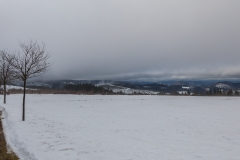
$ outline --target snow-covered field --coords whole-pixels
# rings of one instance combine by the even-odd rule
[[[208,160],[240,160],[240,98],[234,97],[216,97],[148,96],[107,96],[95,95],[91,96],[77,95],[27,95],[26,112],[26,122],[21,122],[21,111],[22,95],[11,95],[7,97],[8,105],[1,104],[4,115],[3,124],[7,140],[12,149],[17,153],[22,160],[29,160],[33,159],[40,160],[146,160],[165,160],[169,159],[176,160],[193,160],[197,159]]]

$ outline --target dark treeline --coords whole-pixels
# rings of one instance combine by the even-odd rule
[[[232,89],[224,91],[223,91],[220,89],[212,89],[214,90],[210,90],[206,92],[206,95],[215,95],[219,96],[223,95],[232,96],[239,96],[239,92],[237,90],[233,91]]]
[[[114,94],[113,92],[104,88],[95,86],[96,85],[88,84],[68,84],[64,86],[64,90],[78,92],[76,93],[92,94]]]

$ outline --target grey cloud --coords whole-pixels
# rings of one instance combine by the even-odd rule
[[[52,55],[51,60],[54,64],[51,70],[42,78],[51,79],[145,79],[164,79],[205,78],[239,78],[240,22],[240,1],[210,0],[212,1],[170,0],[157,1],[155,0],[134,0],[130,1],[124,0],[109,1],[105,0],[101,1],[92,0],[86,1],[39,1],[21,0],[23,1],[2,1],[0,7],[0,30],[1,40],[0,38],[1,49],[18,50],[18,40],[27,41],[30,39],[44,41],[47,45],[47,49]]]

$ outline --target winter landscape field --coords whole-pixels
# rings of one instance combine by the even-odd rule
[[[2,120],[7,141],[9,145],[22,160],[128,160],[157,160],[161,159],[165,160],[169,159],[176,160],[192,160],[197,159],[210,160],[240,160],[240,98],[234,97],[204,97],[182,96],[132,96],[72,95],[27,95],[26,108],[26,122],[21,121],[21,111],[22,95],[9,95],[7,98],[7,105],[0,104],[3,113]]]

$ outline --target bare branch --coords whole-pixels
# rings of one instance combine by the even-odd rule
[[[0,51],[0,80],[3,85],[4,97],[4,103],[6,103],[6,87],[7,83],[8,83],[15,79],[14,73],[15,73],[13,66],[15,61],[15,56],[10,54],[8,51],[4,50],[2,51]]]
[[[14,67],[13,67],[15,60],[15,56],[10,54],[8,51],[4,50],[2,51],[0,51],[0,80],[3,81],[4,81],[4,80],[9,82],[13,80],[14,80]]]
[[[47,52],[46,54],[46,48],[45,44],[39,45],[36,40],[36,42],[31,41],[29,42],[31,43],[27,44],[20,42],[20,46],[22,50],[22,52],[17,55],[14,66],[18,72],[18,78],[21,78],[19,79],[24,80],[42,75],[43,74],[48,70],[50,69],[51,64],[46,61],[50,58],[50,56]]]

